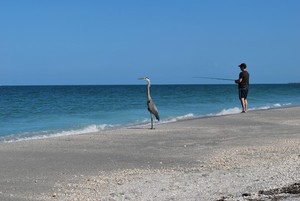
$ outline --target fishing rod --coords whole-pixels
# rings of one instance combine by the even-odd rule
[[[206,79],[220,80],[233,81],[235,81],[235,79],[222,78],[212,77],[194,77],[192,78]]]

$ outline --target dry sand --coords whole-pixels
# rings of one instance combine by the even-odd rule
[[[157,125],[155,130],[151,130],[144,127],[121,129],[83,135],[78,135],[0,144],[0,201],[47,200],[51,201],[100,200],[187,200],[212,201],[251,200],[300,200],[300,107],[292,107],[268,110],[252,111],[245,114],[241,114],[189,120],[173,123]]]

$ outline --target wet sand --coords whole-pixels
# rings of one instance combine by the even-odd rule
[[[291,200],[300,200],[300,141],[300,107],[292,107],[268,110],[252,111],[242,114],[195,119],[166,124],[156,125],[156,129],[151,130],[146,127],[139,127],[120,129],[95,133],[7,143],[0,143],[0,200],[22,201],[27,200],[66,200],[180,200],[270,200],[274,199]]]

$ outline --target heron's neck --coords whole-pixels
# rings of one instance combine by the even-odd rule
[[[151,99],[150,92],[150,84],[148,84],[147,91],[147,97],[149,101]]]

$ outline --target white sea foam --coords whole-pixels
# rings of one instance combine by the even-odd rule
[[[284,107],[291,105],[291,103],[282,104],[276,103],[274,104],[272,104],[259,107],[255,108],[257,107],[250,108],[249,111],[258,110],[265,110],[273,108]],[[218,116],[224,115],[235,114],[240,113],[242,111],[241,108],[235,107],[234,108],[224,109],[220,112],[216,114],[215,115]],[[215,114],[209,114],[209,116],[215,116],[213,115]]]
[[[100,125],[91,125],[81,129],[73,130],[63,131],[56,134],[51,135],[53,136],[61,136],[74,135],[79,134],[92,133],[104,130],[115,127],[114,125],[107,124],[104,124]]]
[[[109,129],[119,126],[117,125],[106,124],[102,124],[100,125],[92,125],[79,129],[68,130],[64,130],[59,132],[54,133],[46,132],[41,132],[41,134],[32,133],[30,137],[30,134],[25,135],[28,137],[24,137],[24,134],[21,135],[22,137],[15,136],[9,139],[6,139],[2,141],[5,142],[11,142],[28,140],[41,139],[47,138],[64,136],[77,135],[82,134],[93,133]]]
[[[187,119],[191,119],[195,117],[196,116],[192,113],[190,113],[185,115],[169,118],[171,119],[169,119],[164,121],[161,123],[165,123],[174,122]]]
[[[276,104],[272,104],[263,106],[256,108],[252,108],[248,110],[264,110],[274,108],[282,107],[286,107],[292,105],[291,103],[279,104],[281,103],[274,103]]]
[[[162,124],[174,122],[182,120],[195,118],[195,115],[191,113],[187,113],[189,114],[174,117],[170,117],[162,120],[158,122],[159,121],[155,121],[155,124]],[[133,126],[142,125],[150,125],[150,118],[147,118],[142,120],[136,121],[136,123],[132,125],[129,125],[129,127]]]
[[[232,114],[236,114],[241,112],[241,109],[237,107],[233,107],[235,108],[224,109],[220,112],[216,114],[216,116],[227,115]]]

